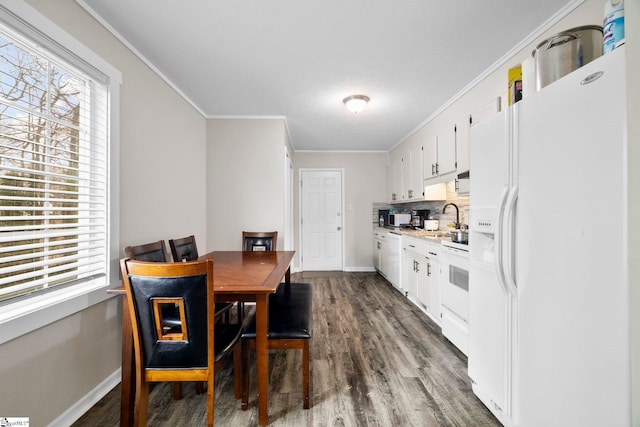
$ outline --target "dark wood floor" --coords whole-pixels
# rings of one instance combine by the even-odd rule
[[[300,351],[270,351],[270,382],[269,407],[271,426],[500,426],[498,422],[472,393],[464,356],[440,334],[440,328],[378,275],[373,273],[295,273],[291,280],[311,282],[314,290],[313,305],[314,326],[311,348],[311,409],[302,410]],[[193,384],[185,383],[182,400],[173,402],[171,384],[154,384],[150,393],[149,426],[193,426],[206,424],[206,395],[196,395]],[[217,425],[232,426],[257,426],[255,366],[251,373],[250,410],[240,410],[240,402],[233,397],[232,367],[229,363],[216,375],[215,420]],[[73,426],[117,426],[119,421],[119,385],[81,418]]]

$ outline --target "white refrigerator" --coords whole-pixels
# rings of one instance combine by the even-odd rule
[[[631,424],[631,403],[629,329],[627,231],[628,227],[625,53],[623,47],[588,64],[472,128],[470,144],[470,234],[469,345],[468,371],[474,392],[505,426],[627,426]]]

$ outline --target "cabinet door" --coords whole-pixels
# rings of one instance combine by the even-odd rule
[[[469,171],[469,148],[470,126],[471,117],[467,117],[466,119],[458,123],[456,127],[456,133],[455,137],[456,143],[456,151],[457,173]]]
[[[422,153],[423,149],[421,144],[416,144],[411,148],[410,163],[410,185],[409,200],[424,200],[424,190],[423,167],[423,155]]]
[[[438,176],[441,176],[450,173],[456,172],[456,127],[454,124],[452,127],[439,134],[437,137],[437,164],[436,171]]]
[[[431,304],[430,279],[430,267],[428,258],[424,257],[418,257],[417,274],[417,299],[420,304],[424,309],[428,310],[428,308]]]
[[[437,260],[431,259],[430,262],[430,274],[429,278],[430,304],[428,308],[429,313],[436,319],[441,319],[440,289],[441,273],[441,268],[440,264]]]
[[[405,149],[402,154],[401,169],[401,201],[408,201],[410,197],[411,191],[410,184],[411,186],[411,161],[412,151]]]
[[[432,179],[437,177],[436,171],[437,155],[437,139],[435,136],[430,138],[425,143],[422,150],[423,158],[423,176],[424,180]]]
[[[409,251],[405,248],[403,248],[403,265],[402,286],[407,295],[413,299],[416,299],[417,287],[416,262],[416,259],[412,252]]]
[[[389,166],[389,180],[390,202],[398,202],[402,200],[402,154],[400,150],[396,150],[390,153]]]

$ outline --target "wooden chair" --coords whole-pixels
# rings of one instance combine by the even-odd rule
[[[124,248],[125,256],[133,260],[153,262],[170,262],[164,241],[160,240],[158,241],[140,245],[128,246]],[[163,311],[162,316],[164,327],[169,328],[178,328],[181,324],[181,320],[178,312],[175,306],[167,305],[162,306]],[[180,400],[182,395],[182,387],[180,382],[175,382],[173,393],[174,400]],[[202,383],[196,383],[196,391],[199,395],[203,392]]]
[[[169,240],[169,245],[174,262],[181,262],[197,260],[199,256],[195,238],[196,236],[192,235],[187,237]],[[216,318],[217,318],[224,314],[227,324],[230,320],[229,310],[233,307],[234,303],[216,303],[215,306]]]
[[[169,242],[170,248],[174,262],[178,262],[196,260],[198,257],[198,252],[194,234],[187,237],[175,239],[170,239]]]
[[[276,250],[277,244],[277,231],[269,232],[254,232],[242,231],[243,247],[243,251],[269,251]]]
[[[164,262],[170,262],[163,239],[159,241],[135,246],[128,246],[124,248],[125,256],[132,259],[141,261]]]
[[[134,418],[136,426],[146,426],[148,403],[149,382],[207,381],[207,426],[214,426],[214,373],[230,353],[238,354],[240,348],[237,344],[242,329],[241,325],[215,324],[213,268],[213,260],[177,263],[135,261],[127,258],[120,261],[131,319],[134,342],[136,371],[135,376],[136,386]],[[162,309],[164,305],[177,306],[180,314],[180,328],[166,328],[162,320]],[[234,371],[236,385],[240,379],[239,357],[233,357],[236,364]]]
[[[310,405],[309,390],[309,360],[312,318],[312,289],[310,284],[304,283],[292,283],[281,285],[276,293],[269,296],[269,318],[268,349],[302,349],[302,376],[303,408],[308,409]],[[256,330],[255,317],[242,333],[242,409],[246,410],[248,406],[249,364],[249,348],[255,349]]]

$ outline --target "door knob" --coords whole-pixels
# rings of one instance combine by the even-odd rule
[[[337,227],[337,231],[340,231],[341,229],[341,227]]]

